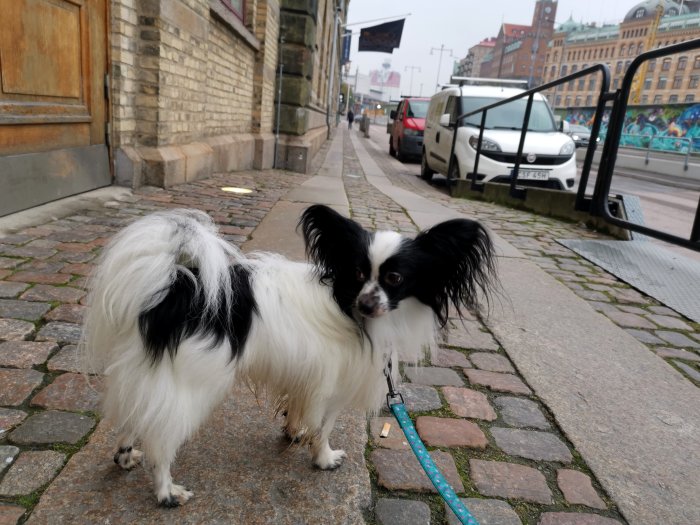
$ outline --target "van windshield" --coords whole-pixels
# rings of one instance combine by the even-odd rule
[[[419,100],[415,100],[408,103],[407,113],[406,114],[408,118],[425,118],[426,116],[429,104],[428,100],[423,101]]]
[[[488,110],[486,120],[486,129],[506,129],[521,130],[526,107],[527,99],[523,98],[495,108]],[[528,130],[530,131],[547,132],[556,131],[555,123],[551,111],[544,100],[533,100]],[[497,102],[502,99],[491,97],[472,97],[462,96],[462,114],[467,113]],[[463,124],[477,127],[481,126],[481,112],[463,119]]]

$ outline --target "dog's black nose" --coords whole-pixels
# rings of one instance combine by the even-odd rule
[[[371,295],[367,294],[362,296],[358,299],[358,308],[360,312],[364,315],[370,315],[374,314],[378,304],[378,297]]]

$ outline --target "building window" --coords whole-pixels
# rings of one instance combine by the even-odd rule
[[[665,58],[662,62],[662,71],[666,71],[670,70],[671,66],[671,58]]]
[[[693,69],[700,69],[700,55],[699,55],[694,58],[694,62]]]
[[[619,56],[625,56],[626,47],[624,44],[620,46],[619,52]]]
[[[656,63],[656,59],[653,59],[648,61],[648,71],[651,72],[655,71]]]
[[[644,8],[640,8],[636,10],[634,14],[634,18],[639,19],[639,18],[643,18],[646,14],[646,10]]]
[[[632,44],[630,44],[628,54],[628,56],[635,56],[635,46]]]
[[[660,95],[655,95],[653,101],[654,104],[660,104],[662,101],[662,96]]]
[[[678,95],[676,94],[672,94],[674,95],[670,95],[669,99],[669,103],[677,103],[678,101]]]
[[[556,65],[552,65],[550,71],[550,75],[552,79],[554,79],[556,75]]]
[[[584,90],[585,88],[585,78],[581,78],[578,80],[578,84],[577,89],[580,90]]]
[[[687,57],[683,56],[681,57],[679,57],[677,65],[677,70],[685,70],[687,65]]]
[[[571,97],[569,96],[567,96],[565,100],[565,106],[568,107],[571,105]]]
[[[644,104],[648,104],[648,95],[642,95],[641,99],[641,103]]]
[[[615,89],[619,88],[620,84],[620,80],[619,78],[615,78],[613,82],[613,89]]]
[[[581,97],[579,96],[578,95],[575,99],[575,105],[576,107],[580,107],[581,105]]]
[[[591,106],[592,104],[592,96],[590,95],[589,94],[586,98],[585,106]]]
[[[557,95],[555,99],[555,104],[556,106],[560,106],[561,105],[561,101],[562,99],[561,95]]]
[[[591,90],[595,90],[596,88],[596,79],[595,77],[591,77],[593,78],[589,79],[589,85],[588,89]]]
[[[657,89],[664,89],[666,88],[667,78],[663,76],[660,76],[657,83]]]
[[[640,42],[637,48],[637,55],[642,54],[644,49],[644,44]]]
[[[646,90],[651,89],[652,85],[652,77],[646,77],[644,81],[644,89]]]
[[[619,61],[618,61],[616,65],[615,73],[619,75],[622,71],[623,66],[623,62]]]
[[[680,89],[682,85],[682,77],[678,76],[680,77],[674,77],[674,78],[672,86],[673,89]]]
[[[684,103],[685,102],[694,102],[695,98],[695,95],[693,94],[687,94],[685,97]]]
[[[688,84],[688,88],[693,89],[697,88],[700,84],[700,76],[690,76]]]
[[[245,21],[245,0],[218,0],[225,8],[237,16],[241,21]]]

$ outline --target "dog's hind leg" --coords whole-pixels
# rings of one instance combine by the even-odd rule
[[[128,470],[132,469],[141,462],[144,453],[132,447],[135,441],[133,433],[124,431],[119,435],[117,443],[118,449],[113,458],[116,464],[123,469]]]
[[[327,410],[322,422],[321,427],[311,444],[311,448],[313,459],[313,464],[323,470],[332,470],[339,467],[346,456],[345,450],[332,450],[329,444],[329,437],[334,427],[335,422],[339,413],[338,409]]]

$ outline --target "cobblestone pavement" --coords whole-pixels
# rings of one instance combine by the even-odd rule
[[[87,279],[96,257],[111,235],[136,218],[153,211],[176,207],[194,207],[207,211],[219,225],[220,230],[233,244],[242,244],[280,197],[305,180],[309,176],[279,171],[241,172],[181,186],[167,190],[147,188],[137,191],[129,201],[111,202],[101,209],[89,210],[18,232],[0,239],[0,477],[0,525],[24,521],[46,487],[58,474],[71,456],[85,445],[99,418],[97,411],[100,386],[99,377],[86,382],[76,360],[76,344],[79,339]],[[251,195],[235,195],[219,190],[226,186],[249,188],[255,190]]]
[[[169,207],[197,207],[210,213],[230,241],[241,245],[283,194],[309,177],[273,170],[230,174],[166,190],[147,188],[134,193],[132,200],[108,203],[104,208],[87,210],[0,238],[0,524],[24,522],[44,490],[74,453],[83,447],[100,417],[96,410],[100,386],[99,378],[93,378],[89,386],[78,374],[76,351],[87,280],[95,258],[113,233],[138,216]],[[420,434],[473,513],[484,523],[600,524],[625,522],[575,450],[558,429],[552,417],[515,370],[497,342],[475,315],[462,325],[453,319],[442,349],[434,359],[402,370],[407,383],[402,389]],[[553,239],[598,236],[577,226],[489,204],[451,199],[444,190],[415,178],[416,165],[396,166],[383,151],[373,150],[373,157],[394,183],[482,221],[655,351],[697,383],[700,340],[697,326],[643,296],[556,243]],[[366,457],[374,485],[375,507],[367,513],[368,523],[395,524],[425,523],[440,524],[453,520],[431,490],[393,422],[389,439],[377,437],[387,413],[369,422],[371,437]],[[389,228],[413,234],[417,229],[403,209],[368,184],[346,133],[343,178],[354,218],[369,228]],[[224,194],[222,186],[247,187],[256,190],[250,195]]]
[[[402,365],[404,381],[401,390],[418,432],[438,466],[480,523],[519,524],[611,524],[625,522],[613,503],[606,495],[584,462],[556,425],[553,418],[515,369],[505,352],[475,314],[464,322],[451,319],[439,351],[419,366]],[[442,501],[423,472],[393,417],[387,412],[369,422],[370,439],[367,455],[376,501],[373,520],[380,525],[459,523]],[[382,226],[413,233],[418,230],[395,204],[361,177],[362,171],[349,139],[346,135],[343,177],[353,216],[368,226]],[[374,150],[368,145],[374,159],[395,184],[484,221],[501,235],[507,227],[498,218],[510,222],[515,217],[522,219],[523,214],[495,206],[452,199],[409,174],[400,174],[384,151]],[[381,439],[380,433],[385,423],[391,424],[390,437]]]

